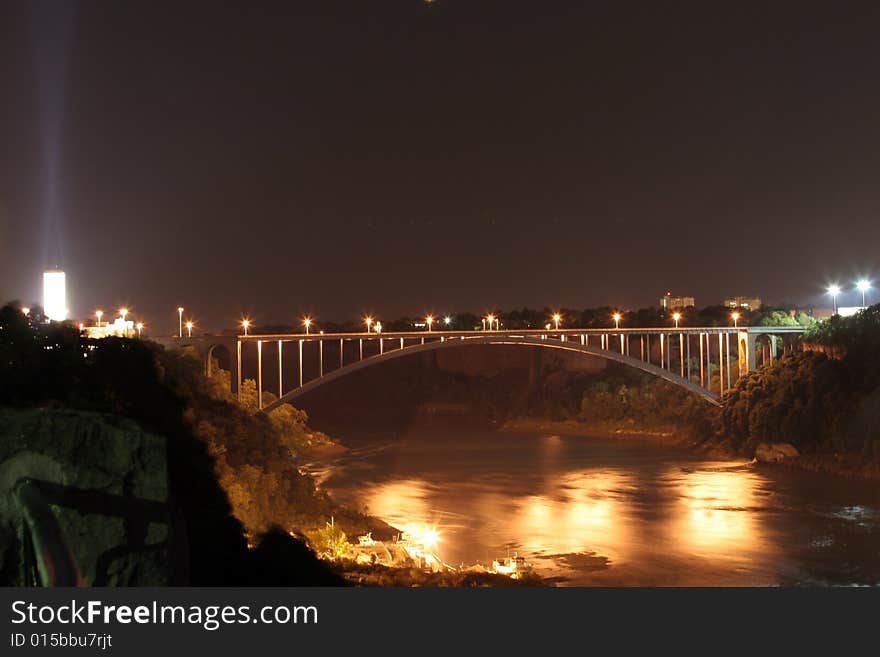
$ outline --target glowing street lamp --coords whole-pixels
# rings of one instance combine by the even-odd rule
[[[866,307],[866,293],[871,287],[871,282],[866,279],[860,279],[856,285],[857,289],[861,292],[862,298],[862,307]]]
[[[553,320],[555,326],[555,330],[559,330],[559,324],[562,318],[560,313],[554,313],[552,316],[552,322]]]
[[[489,314],[486,318],[489,330],[491,331],[492,329],[493,324],[496,320],[496,319],[493,314]]]
[[[123,321],[125,321],[126,317],[129,312],[130,311],[126,308],[124,307],[119,309],[119,314]]]
[[[27,317],[29,314],[31,310],[29,307],[22,307],[21,310],[22,314]]]
[[[136,328],[138,335],[139,339],[141,336],[141,334],[144,327],[144,325],[141,321],[136,324]]]
[[[185,323],[185,324],[188,334],[188,338],[191,338],[192,329],[194,326],[194,322],[190,320]]]
[[[616,329],[619,329],[619,323],[622,317],[621,313],[616,312],[612,315],[612,319],[614,320]]]
[[[445,316],[443,321],[446,326],[448,326],[451,324],[452,320],[453,319],[449,316]]]
[[[366,332],[369,333],[374,320],[373,321],[373,317],[367,316],[364,320],[366,327]]]
[[[100,328],[101,326],[101,319],[103,315],[104,314],[102,310],[96,310],[95,313],[97,321],[97,327]]]
[[[675,327],[679,329],[679,322],[681,318],[681,313],[677,312],[673,314],[673,318],[675,322]]]
[[[738,327],[738,321],[740,317],[740,313],[738,312],[733,312],[731,315],[732,320],[733,318],[734,323],[734,327]]]
[[[836,316],[837,312],[837,297],[841,290],[840,286],[836,284],[831,284],[827,289],[827,293],[832,296],[833,304],[833,312]]]
[[[303,324],[305,328],[305,334],[309,334],[310,327],[312,323],[312,319],[307,317],[303,319]]]
[[[382,325],[380,321],[376,321],[374,325],[374,332],[377,333],[381,333],[382,329]]]
[[[434,321],[434,317],[430,315],[425,318],[425,322],[427,327],[428,332],[430,332],[432,328],[432,325]]]
[[[182,334],[183,324],[182,315],[184,311],[184,307],[178,307],[177,309],[179,316],[179,338],[182,338]]]
[[[241,320],[241,327],[242,325],[244,331],[244,335],[247,336],[248,334],[248,330],[251,325],[251,324],[250,320],[246,319]]]

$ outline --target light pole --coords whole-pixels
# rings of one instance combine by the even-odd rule
[[[619,322],[622,317],[623,316],[619,313],[614,313],[612,316],[613,321],[614,319],[615,325],[615,329],[619,329]]]
[[[124,308],[120,308],[119,312],[120,316],[124,322],[126,319],[127,314],[129,313],[128,309],[123,307]]]
[[[493,331],[492,326],[495,321],[495,319],[494,315],[490,314],[489,314],[486,319],[490,332],[492,329]]]
[[[184,311],[184,307],[178,307],[177,309],[179,316],[179,338],[182,338],[182,334],[183,324],[182,315]]]
[[[303,324],[305,328],[305,333],[309,335],[310,327],[312,322],[311,318],[306,317],[303,321]]]
[[[836,284],[831,284],[827,289],[827,293],[832,296],[833,304],[833,314],[836,315],[837,313],[837,303],[836,299],[841,290],[840,286]]]
[[[248,330],[251,324],[251,322],[247,319],[243,319],[241,323],[242,326],[244,330],[244,335],[247,336],[248,334]]]
[[[449,327],[451,325],[452,319],[450,316],[446,316],[445,318],[444,316],[444,322],[445,326]]]
[[[381,322],[376,321],[374,327],[374,332],[378,334],[379,332],[380,334],[382,330],[382,326]]]
[[[675,322],[675,327],[679,329],[679,322],[681,318],[681,313],[677,312],[673,314],[673,318]]]
[[[366,325],[366,332],[370,334],[370,330],[373,323],[373,318],[368,316],[364,320],[364,321]]]
[[[866,279],[862,279],[857,282],[856,287],[861,292],[862,298],[862,308],[866,307],[866,292],[870,289],[871,285],[870,281]]]
[[[561,319],[561,315],[558,313],[554,313],[552,317],[555,326],[555,330],[559,331],[559,324]]]
[[[733,319],[734,323],[734,327],[737,328],[738,326],[738,320],[740,317],[740,313],[738,312],[733,312],[731,315],[732,320]]]
[[[191,338],[192,329],[194,325],[193,321],[187,321],[185,325],[186,328],[188,333],[188,338]]]
[[[95,314],[97,319],[97,327],[100,328],[101,326],[101,319],[103,315],[103,311],[101,310],[96,310]]]
[[[138,335],[139,339],[141,337],[142,331],[144,327],[144,325],[141,321],[136,324],[136,328]]]
[[[427,327],[428,332],[431,332],[432,328],[432,325],[434,321],[434,317],[430,315],[425,318],[425,322]]]
[[[22,314],[26,317],[30,315],[29,314],[31,310],[29,307],[22,307],[21,310]]]

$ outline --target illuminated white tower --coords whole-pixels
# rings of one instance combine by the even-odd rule
[[[67,317],[66,288],[66,279],[64,271],[54,270],[44,271],[43,278],[43,308],[46,317],[53,321],[64,321]]]

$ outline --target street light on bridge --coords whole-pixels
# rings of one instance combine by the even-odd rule
[[[305,330],[305,334],[309,334],[311,323],[312,325],[312,319],[308,317],[307,317],[303,319],[303,323]]]
[[[735,328],[738,327],[738,321],[740,317],[740,313],[738,312],[733,312],[731,315],[732,320],[733,319]]]
[[[429,315],[425,318],[425,322],[429,333],[432,329],[432,325],[434,321],[434,317],[430,315]]]
[[[22,314],[27,317],[29,314],[31,310],[29,307],[22,307],[21,310]]]
[[[377,321],[376,321],[374,327],[374,332],[378,334],[379,332],[380,334],[382,330],[382,326],[381,322]]]
[[[194,326],[194,322],[190,320],[188,320],[185,324],[188,334],[188,338],[191,338],[192,330]]]
[[[673,314],[673,318],[675,322],[675,327],[679,329],[679,322],[682,316],[680,312],[676,312]]]
[[[488,328],[491,332],[493,324],[496,320],[496,319],[493,314],[489,314],[486,318],[486,322],[488,323]]]
[[[182,338],[182,334],[183,324],[182,315],[184,311],[184,307],[178,307],[177,309],[179,316],[179,338]],[[99,327],[100,325],[100,316],[99,318]]]
[[[559,325],[562,318],[560,313],[555,313],[551,316],[555,326],[555,330],[559,330]]]
[[[841,290],[840,286],[836,284],[831,284],[827,289],[827,293],[831,296],[833,301],[833,314],[837,315],[837,297]]]
[[[126,317],[129,312],[130,311],[126,308],[124,307],[119,309],[119,314],[123,321],[125,321]]]
[[[141,337],[142,331],[144,327],[144,325],[141,321],[136,324],[136,328],[138,335],[139,339]]]
[[[369,316],[366,316],[364,320],[366,327],[366,332],[369,333],[372,325],[373,323],[373,318]]]
[[[871,282],[866,279],[860,279],[856,285],[857,289],[861,292],[862,298],[862,307],[866,307],[866,293],[871,287]]]
[[[251,323],[249,319],[243,319],[241,322],[241,326],[242,326],[244,331],[244,335],[247,336],[248,334],[248,330],[251,325]]]
[[[97,327],[100,328],[101,324],[101,319],[103,315],[103,311],[101,310],[96,310],[95,313],[97,321]]]
[[[617,312],[616,312],[612,315],[612,319],[614,320],[616,329],[619,329],[619,323],[622,317],[621,313]]]
[[[450,316],[445,316],[443,322],[444,320],[444,323],[447,327],[451,325],[452,319]]]

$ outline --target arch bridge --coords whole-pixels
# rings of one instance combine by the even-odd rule
[[[393,332],[389,333],[366,332],[329,334],[317,333],[208,336],[155,339],[166,347],[192,347],[204,359],[206,370],[210,375],[211,359],[217,347],[225,347],[230,353],[231,391],[240,398],[243,350],[254,350],[256,358],[258,404],[261,410],[268,412],[324,385],[359,370],[412,354],[443,349],[483,345],[514,345],[560,350],[600,358],[630,366],[670,382],[700,396],[718,406],[732,385],[731,350],[735,350],[737,372],[741,375],[757,368],[759,346],[762,365],[771,362],[779,352],[779,341],[784,352],[795,348],[804,329],[800,327],[683,327],[670,328],[558,329]],[[264,380],[264,358],[276,359],[273,374],[277,374],[277,381]],[[262,392],[270,390],[278,396],[273,402],[264,406]],[[285,367],[285,359],[295,365]],[[293,358],[289,353],[291,346],[295,350]]]

